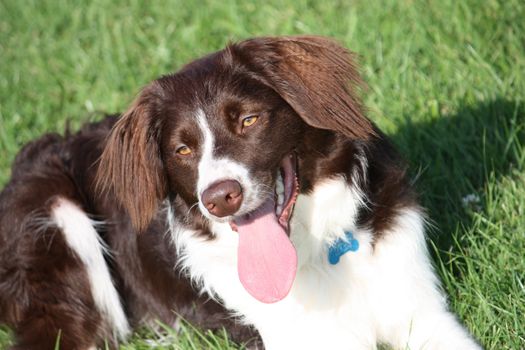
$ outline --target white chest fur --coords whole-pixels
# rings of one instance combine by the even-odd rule
[[[397,348],[470,348],[478,347],[446,309],[446,305],[428,259],[423,232],[423,220],[416,208],[401,211],[391,229],[372,248],[370,232],[355,227],[356,212],[362,202],[359,191],[348,186],[341,177],[319,184],[310,196],[299,195],[291,223],[291,239],[298,253],[298,269],[296,279],[289,295],[281,301],[274,304],[265,304],[256,300],[245,291],[237,277],[237,235],[228,224],[215,224],[212,228],[217,238],[211,242],[199,238],[191,231],[182,228],[171,215],[169,216],[174,242],[182,257],[180,264],[198,285],[210,294],[218,297],[224,304],[247,323],[255,326],[259,331],[267,349],[319,349],[323,348],[352,349],[374,349],[377,342],[386,342]],[[359,244],[359,251],[346,253],[337,265],[329,265],[327,257],[327,246],[336,239],[343,236],[345,231],[352,231]]]

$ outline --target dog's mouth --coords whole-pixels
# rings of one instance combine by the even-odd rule
[[[289,223],[299,191],[299,183],[297,175],[297,171],[296,158],[294,154],[290,154],[282,160],[278,175],[275,183],[274,196],[269,196],[258,208],[247,214],[235,218],[230,221],[230,225],[234,231],[238,232],[238,225],[246,224],[260,216],[263,211],[267,211],[272,206],[278,222],[289,236]]]
[[[280,173],[276,182],[275,196],[271,196],[260,206],[255,210],[234,220],[231,224],[232,228],[239,233],[238,264],[238,270],[239,278],[245,289],[258,300],[267,303],[277,302],[285,297],[289,292],[294,281],[297,265],[297,258],[295,250],[289,238],[289,222],[299,190],[296,167],[296,160],[294,155],[289,155],[284,158],[281,164]]]
[[[299,191],[299,184],[297,174],[296,157],[292,154],[283,159],[278,177],[276,181],[276,198],[277,200],[275,212],[279,220],[280,225],[286,230],[289,236],[289,223],[295,202],[296,202]]]

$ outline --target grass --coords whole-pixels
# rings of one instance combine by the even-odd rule
[[[26,142],[48,131],[63,131],[67,122],[76,127],[107,112],[122,111],[143,85],[161,74],[173,71],[189,60],[221,47],[229,41],[259,35],[314,33],[332,36],[360,54],[363,75],[369,86],[366,97],[370,117],[390,135],[410,162],[422,199],[434,224],[429,243],[435,253],[435,262],[454,311],[487,349],[525,349],[525,63],[525,5],[521,0],[495,1],[352,1],[315,2],[303,0],[238,2],[233,0],[193,2],[189,1],[148,2],[144,1],[56,1],[0,0],[0,186],[9,179],[9,168],[18,149]],[[180,333],[143,330],[121,349],[229,349],[233,346],[224,335],[201,334],[189,328]],[[9,332],[4,327],[0,332],[0,348],[9,344]]]
[[[203,332],[196,329],[187,323],[183,323],[180,329],[176,330],[164,325],[160,324],[158,330],[154,331],[150,329],[146,329],[136,334],[129,344],[122,346],[120,350],[145,350],[149,349],[170,350],[196,350],[205,349],[220,350],[243,349],[233,343],[228,338],[228,334],[224,331],[219,333]]]

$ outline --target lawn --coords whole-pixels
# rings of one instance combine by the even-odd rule
[[[123,111],[142,86],[159,75],[173,71],[191,59],[220,48],[229,41],[260,35],[316,33],[333,37],[359,54],[362,73],[368,85],[365,97],[370,116],[396,143],[411,165],[411,172],[433,224],[428,241],[453,310],[487,349],[525,349],[525,20],[525,3],[521,0],[481,1],[477,0],[395,1],[335,1],[329,2],[298,0],[274,1],[131,1],[0,0],[0,187],[7,181],[15,154],[24,143],[48,131],[64,132],[66,125],[76,128],[87,121],[99,119],[103,112]],[[190,329],[181,333],[143,330],[121,349],[228,349],[233,346],[223,334],[201,336]],[[9,331],[0,327],[0,348],[9,345]]]

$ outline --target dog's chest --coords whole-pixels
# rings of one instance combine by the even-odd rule
[[[182,265],[193,279],[205,290],[221,299],[226,306],[258,329],[268,348],[296,347],[303,343],[303,347],[313,348],[316,340],[323,341],[318,345],[326,348],[327,344],[343,344],[349,328],[348,325],[358,319],[365,323],[369,316],[364,312],[368,287],[362,283],[368,277],[371,256],[370,233],[357,231],[354,224],[360,201],[359,192],[349,187],[343,179],[334,179],[317,186],[313,193],[298,199],[291,223],[291,239],[298,253],[298,271],[291,291],[285,299],[273,304],[261,303],[248,294],[240,283],[237,272],[237,255],[238,237],[228,224],[216,224],[212,227],[217,238],[210,242],[195,237],[192,232],[174,228],[176,244],[183,256]],[[350,230],[359,242],[359,251],[346,253],[336,265],[328,263],[328,248],[333,241],[342,236]],[[291,344],[282,344],[285,339],[290,339]],[[279,344],[272,344],[275,338]],[[319,337],[319,331],[324,335]]]

